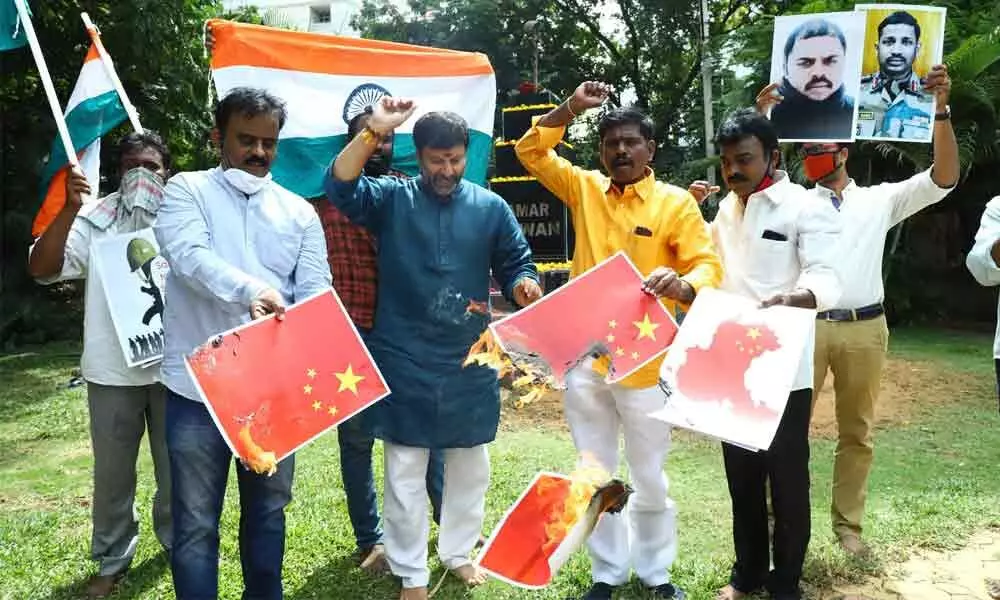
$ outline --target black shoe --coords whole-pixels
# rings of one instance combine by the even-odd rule
[[[670,583],[665,583],[648,589],[654,598],[658,598],[680,600],[686,600],[686,594],[684,591]]]
[[[587,593],[580,598],[580,600],[611,600],[613,592],[615,588],[607,583],[601,582],[595,582]]]

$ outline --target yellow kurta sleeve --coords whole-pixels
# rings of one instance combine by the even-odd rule
[[[557,154],[555,149],[564,136],[565,127],[550,128],[538,126],[537,121],[542,117],[534,117],[532,126],[515,145],[515,153],[529,174],[537,178],[540,183],[569,207],[574,207],[579,201],[581,187],[579,183],[585,172]]]
[[[710,232],[707,228],[697,203],[691,195],[685,192],[686,197],[672,231],[670,244],[677,261],[675,271],[684,274],[681,278],[692,286],[697,293],[704,287],[718,287],[722,281],[723,271],[721,261],[716,251]]]

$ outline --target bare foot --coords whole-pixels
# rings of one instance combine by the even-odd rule
[[[428,600],[428,591],[426,586],[422,587],[410,588],[402,588],[399,600]]]
[[[746,594],[736,589],[731,585],[727,585],[718,591],[714,600],[741,600],[747,596]]]
[[[487,574],[472,563],[468,563],[451,570],[451,572],[469,586],[479,586],[487,581]]]
[[[385,556],[385,549],[383,544],[376,544],[367,550],[360,553],[359,568],[372,575],[381,575],[389,572],[389,566]]]
[[[987,590],[987,594],[994,600],[1000,600],[1000,580],[994,579],[986,579],[985,582]]]

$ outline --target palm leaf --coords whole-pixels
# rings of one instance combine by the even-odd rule
[[[968,38],[956,49],[945,58],[945,62],[953,79],[973,80],[982,74],[992,65],[1000,59],[1000,26],[987,34],[974,35]]]

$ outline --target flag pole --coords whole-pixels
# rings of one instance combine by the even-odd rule
[[[12,0],[17,10],[39,73],[56,126],[69,163],[75,167],[79,167],[79,162],[69,134],[67,125],[57,96],[29,14],[24,4],[25,0]]]
[[[112,82],[115,90],[119,97],[133,127],[136,132],[143,133],[144,130],[140,123],[139,117],[136,109],[130,101],[116,72],[112,59],[104,47],[100,37],[99,31],[86,12],[82,12],[81,17],[109,78]]]

